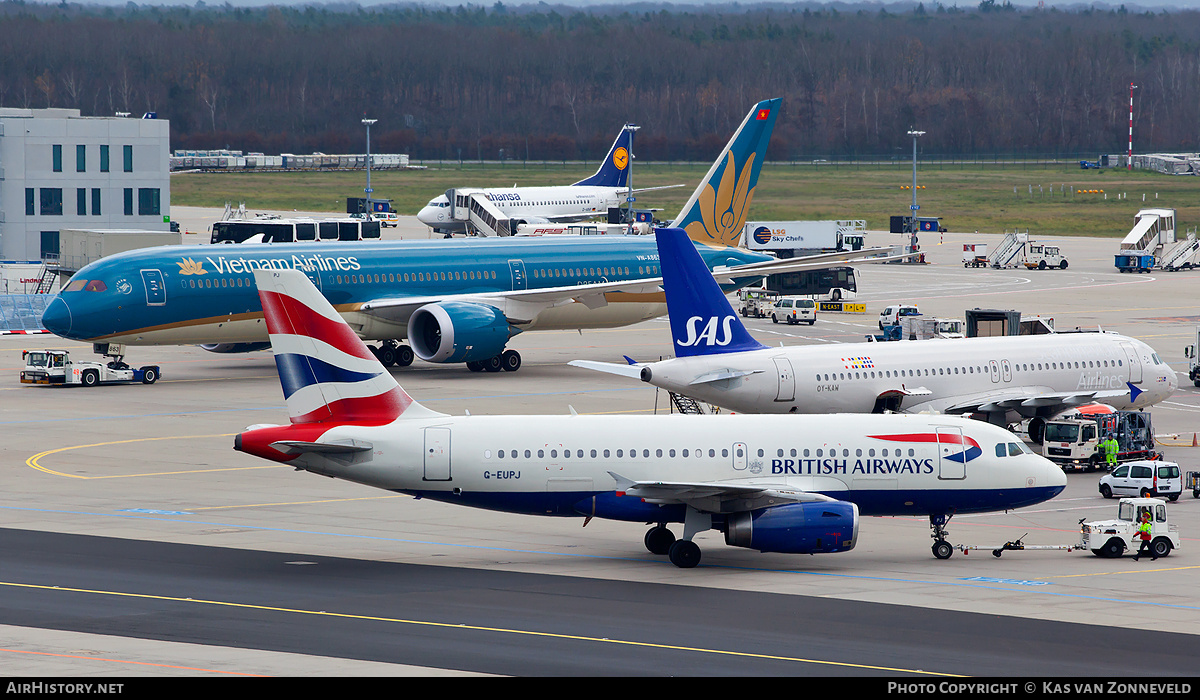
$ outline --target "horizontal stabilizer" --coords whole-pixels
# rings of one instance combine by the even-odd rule
[[[272,447],[286,454],[316,453],[321,454],[348,454],[373,450],[373,444],[365,441],[351,439],[349,440],[342,440],[325,443],[288,440],[278,441],[271,444]]]
[[[568,362],[568,365],[578,367],[629,377],[640,379],[641,373],[641,367],[637,365],[624,365],[618,364],[584,360],[575,360]]]
[[[764,372],[761,369],[745,370],[721,369],[700,376],[690,381],[689,385],[695,385],[730,379],[733,379]]]

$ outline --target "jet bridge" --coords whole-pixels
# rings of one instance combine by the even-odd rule
[[[450,207],[450,219],[467,222],[468,228],[480,236],[511,236],[513,232],[511,221],[507,215],[494,205],[482,190],[458,188],[445,191]]]

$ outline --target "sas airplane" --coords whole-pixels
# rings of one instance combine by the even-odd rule
[[[697,565],[701,555],[693,536],[713,528],[723,533],[726,544],[767,552],[794,553],[843,552],[856,546],[861,515],[928,515],[934,535],[933,555],[943,559],[954,553],[945,529],[951,514],[1009,510],[1050,500],[1065,488],[1067,478],[1059,467],[1026,449],[1018,438],[998,426],[957,417],[927,415],[711,416],[450,416],[427,409],[407,394],[300,270],[258,270],[254,272],[291,424],[252,426],[235,437],[234,449],[318,474],[439,501],[506,512],[653,523],[643,540],[647,549],[686,569]],[[682,537],[677,540],[667,523],[682,523]]]
[[[268,338],[251,273],[257,269],[302,269],[363,339],[381,341],[375,349],[384,365],[410,365],[414,356],[433,363],[465,363],[473,371],[516,371],[522,363],[518,352],[505,348],[511,337],[523,331],[618,327],[665,315],[657,249],[651,236],[560,236],[549,238],[511,238],[189,246],[169,246],[124,252],[93,262],[77,272],[43,314],[43,326],[62,337],[104,345],[200,345],[213,352],[245,352],[266,348]],[[757,281],[765,274],[846,264],[846,260],[876,253],[868,250],[783,260],[735,247],[760,170],[742,163],[761,164],[780,101],[761,102],[722,152],[717,166],[699,187],[707,193],[699,198],[691,230],[707,264],[730,289]]]
[[[609,208],[620,207],[631,193],[628,184],[633,134],[638,127],[626,123],[598,169],[592,176],[572,184],[563,186],[492,188],[455,188],[431,200],[417,214],[418,220],[432,228],[435,233],[460,234],[467,232],[467,222],[474,207],[476,214],[490,214],[491,220],[484,216],[477,227],[484,235],[512,235],[518,225],[528,223],[569,223],[606,215]],[[497,232],[497,221],[507,222],[506,227]],[[643,188],[631,192],[638,192],[661,188]],[[455,215],[456,208],[461,208],[460,216]]]
[[[687,238],[675,229],[661,229],[656,233],[676,358],[651,363],[618,364],[579,360],[569,364],[639,379],[658,387],[737,412],[760,413],[891,412],[973,414],[1001,427],[1028,418],[1030,437],[1040,443],[1045,420],[1063,411],[1089,402],[1102,402],[1121,410],[1143,409],[1170,397],[1179,384],[1174,371],[1143,341],[1113,333],[1077,333],[769,348],[753,340]]]

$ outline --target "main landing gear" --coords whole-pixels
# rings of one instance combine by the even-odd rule
[[[929,516],[932,533],[931,537],[935,540],[931,550],[936,559],[949,559],[953,553],[954,548],[947,540],[948,533],[946,527],[947,524],[951,518],[952,514],[932,514]]]
[[[398,344],[395,340],[384,340],[379,347],[368,346],[371,351],[381,363],[386,367],[390,367],[396,365],[403,367],[411,365],[414,358],[414,354],[411,348],[407,345]]]
[[[688,505],[686,512],[683,538],[679,539],[667,528],[665,523],[658,523],[645,534],[644,541],[647,551],[657,555],[667,555],[673,564],[681,568],[695,568],[701,559],[701,550],[692,540],[696,534],[713,528],[712,518],[710,514],[700,512]]]
[[[506,350],[500,354],[492,357],[486,360],[466,362],[467,367],[470,371],[475,372],[487,371],[488,372],[497,372],[504,371],[515,372],[521,367],[522,361],[520,354],[514,350]]]

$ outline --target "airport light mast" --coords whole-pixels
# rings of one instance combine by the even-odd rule
[[[626,199],[627,205],[627,234],[632,235],[634,223],[633,205],[635,198],[633,195],[632,180],[633,148],[633,134],[641,127],[637,125],[626,123],[623,130],[631,132],[629,142],[627,186],[628,190]]]
[[[366,183],[365,192],[367,201],[368,217],[372,209],[372,196],[373,190],[371,186],[371,166],[370,143],[370,126],[378,121],[374,119],[363,118],[360,122],[366,126]]]
[[[915,252],[917,245],[917,238],[916,234],[918,229],[917,218],[917,212],[920,206],[916,204],[917,142],[918,137],[922,136],[927,132],[914,130],[910,130],[906,133],[913,137],[912,203],[910,207],[910,219],[909,223],[911,252]]]
[[[1129,141],[1127,163],[1127,171],[1132,172],[1132,139],[1133,117],[1133,90],[1139,87],[1131,83],[1130,86],[1130,96],[1129,103],[1130,107],[1129,114]]]

